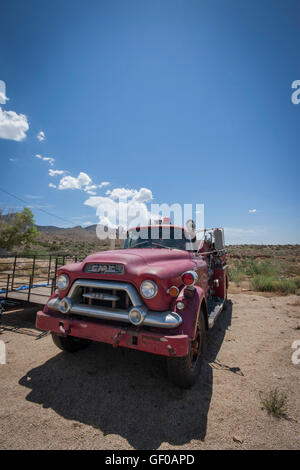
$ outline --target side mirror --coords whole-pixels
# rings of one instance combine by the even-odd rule
[[[217,251],[222,250],[225,248],[224,233],[223,229],[217,228],[218,229],[214,229],[213,234],[215,242],[215,248]]]

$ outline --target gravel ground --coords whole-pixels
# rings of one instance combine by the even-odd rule
[[[196,385],[190,390],[181,390],[167,381],[164,358],[120,348],[115,350],[110,346],[95,343],[87,349],[72,355],[58,351],[49,335],[42,335],[34,327],[36,309],[28,308],[4,314],[0,339],[6,342],[7,365],[0,365],[0,392],[2,399],[0,411],[0,449],[7,449],[244,449],[300,449],[300,432],[299,366],[292,363],[292,342],[300,339],[300,301],[298,296],[270,297],[240,293],[230,295],[229,305],[209,334],[202,372]],[[259,395],[277,387],[287,392],[289,402],[286,416],[279,419],[270,416],[262,407]]]

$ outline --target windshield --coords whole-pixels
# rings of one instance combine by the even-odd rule
[[[128,231],[127,237],[124,241],[122,249],[133,248],[165,248],[185,250],[191,250],[191,244],[184,234],[184,230],[180,228],[168,227],[148,227],[140,229],[138,228]]]

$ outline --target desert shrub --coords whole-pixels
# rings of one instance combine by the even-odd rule
[[[251,281],[251,286],[253,290],[264,292],[268,292],[275,291],[275,283],[274,285],[275,279],[272,277],[266,277],[262,275],[256,275]]]
[[[239,267],[233,266],[235,267],[229,267],[229,279],[234,282],[239,283],[245,279],[245,274]]]
[[[262,275],[256,275],[251,281],[251,286],[254,290],[264,292],[274,292],[289,293],[293,294],[297,293],[297,292],[300,287],[300,279],[299,277],[288,279],[276,279],[273,277],[266,277]]]
[[[264,407],[269,413],[278,418],[285,415],[287,410],[288,402],[287,394],[285,392],[281,392],[276,387],[274,390],[270,390],[265,396],[260,395],[261,401]]]

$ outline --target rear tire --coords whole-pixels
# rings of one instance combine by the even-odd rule
[[[87,347],[91,342],[90,340],[80,338],[69,336],[65,337],[59,336],[53,333],[52,334],[52,338],[55,345],[61,350],[73,353],[78,351]]]
[[[182,388],[189,388],[194,385],[200,373],[203,360],[203,356],[205,343],[206,329],[203,310],[200,310],[197,328],[196,337],[189,345],[189,351],[187,355],[183,357],[172,358],[168,358],[167,367],[168,365],[168,377],[172,382]]]

